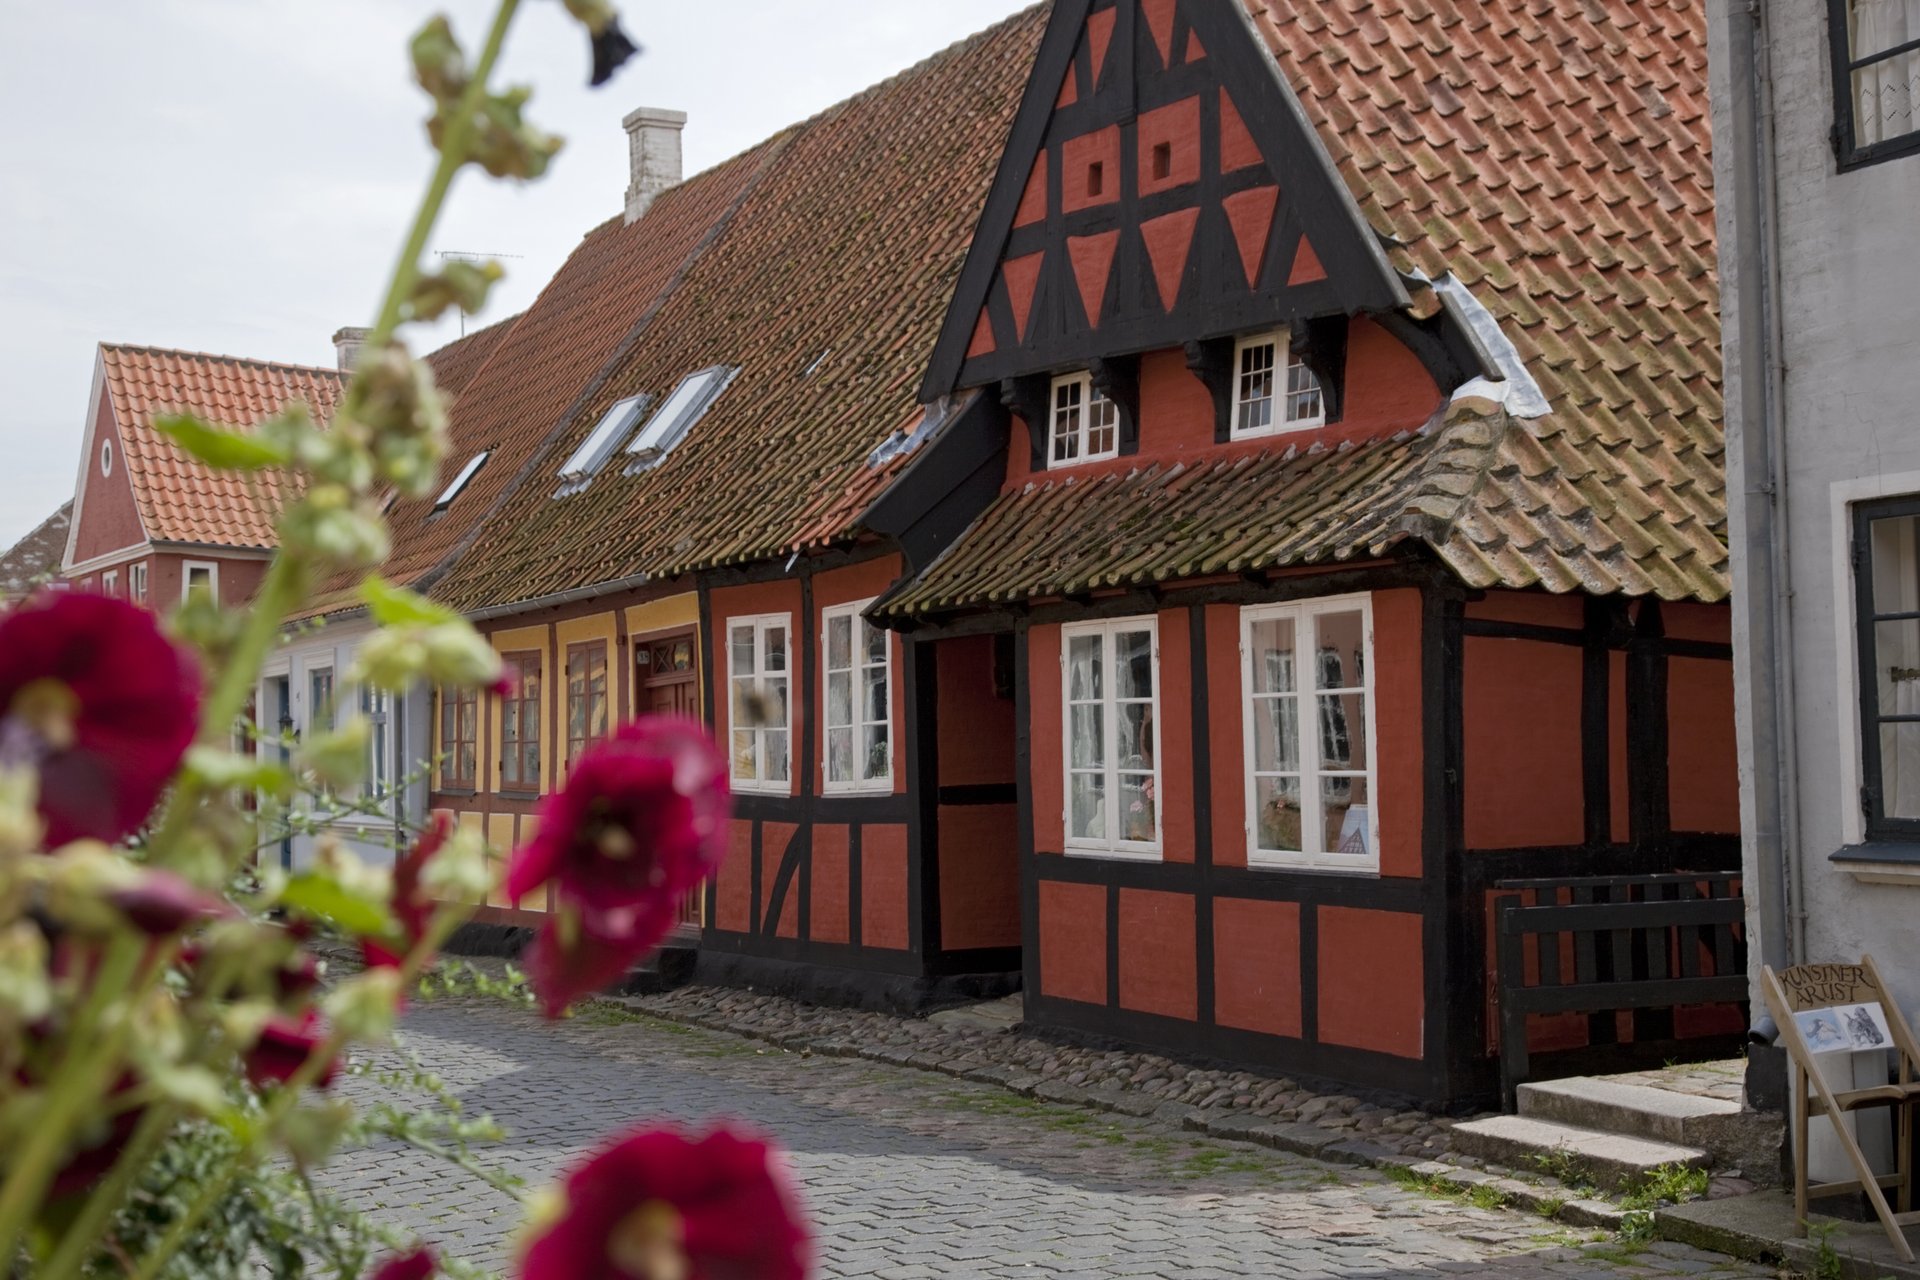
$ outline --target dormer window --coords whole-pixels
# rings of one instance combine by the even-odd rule
[[[689,375],[682,379],[626,450],[631,459],[625,473],[634,474],[654,467],[677,445],[717,399],[738,373],[739,369],[716,365]]]
[[[609,459],[621,440],[647,408],[651,399],[643,394],[619,401],[610,408],[586,439],[568,458],[559,471],[561,486],[554,497],[566,497],[584,490]]]
[[[490,456],[490,450],[483,450],[472,457],[468,461],[445,488],[436,499],[431,514],[438,514],[445,511],[459,495]]]
[[[1119,407],[1094,386],[1090,373],[1082,372],[1055,378],[1053,387],[1049,458],[1054,466],[1117,457],[1119,437]]]
[[[1318,378],[1291,351],[1288,332],[1281,330],[1241,340],[1236,346],[1232,438],[1241,439],[1322,426],[1325,422],[1325,404]]]

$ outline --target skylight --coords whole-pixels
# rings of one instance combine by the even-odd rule
[[[472,478],[490,457],[490,450],[484,450],[471,457],[454,478],[439,495],[434,504],[433,513],[437,514],[447,509],[459,495]]]
[[[740,370],[716,365],[689,375],[681,380],[625,451],[634,458],[627,468],[627,474],[634,474],[654,466],[673,449],[714,402]]]
[[[564,463],[559,472],[562,487],[554,496],[561,497],[581,491],[608,461],[622,437],[647,408],[650,399],[643,394],[618,401],[607,412],[585,440]]]

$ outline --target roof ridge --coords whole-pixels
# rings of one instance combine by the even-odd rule
[[[99,343],[100,349],[118,352],[133,352],[219,362],[238,365],[324,374],[343,381],[347,375],[336,367],[312,365],[180,348],[168,348],[146,344],[109,342],[104,340]]]

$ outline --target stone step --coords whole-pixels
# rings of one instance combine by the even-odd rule
[[[1519,1085],[1518,1110],[1521,1116],[1677,1144],[1710,1147],[1709,1135],[1716,1123],[1740,1114],[1741,1107],[1734,1102],[1593,1077],[1575,1077]]]
[[[1500,1164],[1524,1173],[1541,1173],[1562,1178],[1583,1178],[1606,1190],[1629,1190],[1655,1169],[1674,1163],[1707,1168],[1709,1155],[1699,1148],[1612,1133],[1520,1115],[1501,1115],[1457,1124],[1452,1131],[1453,1150]]]

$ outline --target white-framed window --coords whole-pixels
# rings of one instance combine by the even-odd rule
[[[1248,865],[1377,871],[1379,866],[1370,596],[1353,595],[1243,609],[1241,639]]]
[[[205,590],[212,595],[216,604],[218,600],[218,563],[188,560],[183,562],[182,579],[182,602],[190,599],[196,590]]]
[[[610,407],[586,438],[564,462],[557,475],[562,484],[554,495],[558,499],[583,491],[606,463],[618,445],[648,407],[651,398],[643,394],[622,399]]]
[[[891,696],[891,646],[889,634],[862,616],[872,599],[823,609],[822,640],[825,677],[823,690],[824,786],[827,791],[892,791]]]
[[[135,563],[129,567],[130,598],[135,602],[145,604],[148,594],[148,566],[144,563]]]
[[[1287,331],[1281,330],[1242,339],[1235,345],[1232,438],[1241,439],[1325,425],[1324,399],[1318,379],[1291,350]]]
[[[491,450],[482,450],[469,459],[438,496],[435,501],[431,514],[437,514],[446,510],[460,494],[478,471],[485,465],[489,458]]]
[[[391,761],[392,724],[394,700],[390,691],[364,688],[360,691],[360,708],[369,723],[368,754],[364,793],[370,800],[386,796],[392,782]]]
[[[631,460],[626,474],[634,474],[658,464],[685,436],[738,374],[739,369],[716,365],[685,376],[625,449]]]
[[[727,623],[731,781],[736,790],[788,793],[791,789],[790,681],[791,675],[791,614],[777,614],[730,618]]]
[[[110,440],[101,441],[99,463],[102,476],[110,476],[112,470],[113,458],[112,444]]]
[[[119,575],[117,570],[110,570],[102,574],[102,593],[107,596],[117,596],[119,592]]]
[[[1063,629],[1062,653],[1065,843],[1067,852],[1153,860],[1162,856],[1159,808],[1157,621],[1148,616],[1070,625]]]
[[[1049,458],[1052,464],[1078,463],[1117,456],[1119,437],[1119,407],[1095,387],[1089,373],[1083,372],[1055,377],[1052,388]]]

